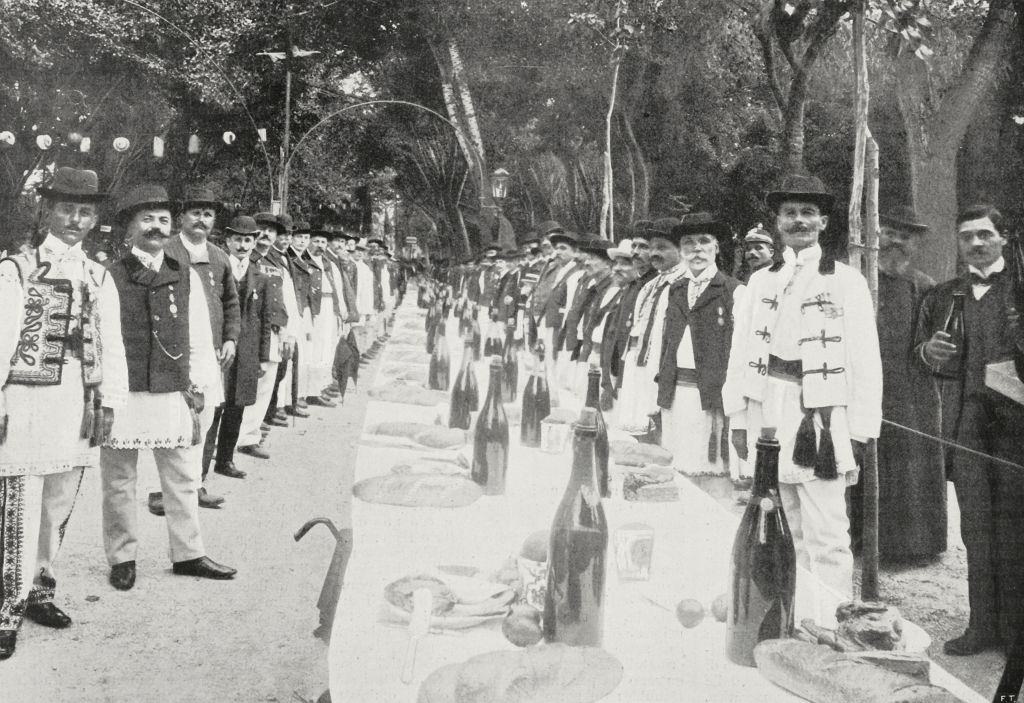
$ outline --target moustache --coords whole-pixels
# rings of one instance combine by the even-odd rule
[[[171,235],[158,228],[152,228],[145,231],[144,236],[151,238],[167,238]]]

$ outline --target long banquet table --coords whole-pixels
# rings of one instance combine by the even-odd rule
[[[491,574],[520,549],[523,539],[536,530],[547,529],[566,484],[571,464],[571,448],[556,455],[521,446],[514,426],[505,496],[483,497],[468,507],[453,509],[404,508],[352,500],[353,549],[335,619],[329,653],[330,687],[333,703],[379,701],[383,703],[415,701],[420,684],[433,670],[489,651],[515,648],[502,636],[500,618],[466,631],[433,631],[419,644],[413,681],[407,685],[400,682],[409,636],[407,628],[382,619],[384,586],[404,576],[428,572],[441,565],[466,565]],[[725,655],[725,626],[708,614],[696,628],[684,629],[674,616],[675,603],[684,598],[695,598],[707,606],[718,595],[727,591],[728,561],[738,518],[688,481],[679,476],[680,501],[663,503],[628,502],[622,499],[619,470],[613,466],[613,497],[604,502],[611,535],[621,525],[642,521],[655,529],[651,578],[647,581],[619,581],[613,556],[609,553],[603,648],[623,663],[623,680],[604,701],[627,703],[752,700],[785,702],[802,700],[762,678],[756,669],[733,665]],[[395,338],[385,348],[381,368],[412,368],[408,352],[416,347],[397,343],[403,336],[415,339],[423,364],[428,358],[423,345],[423,314],[411,299],[397,311]],[[797,619],[811,617],[824,626],[834,625],[834,608],[841,600],[811,574],[798,571]],[[386,473],[392,465],[416,458],[419,450],[375,445],[361,442],[356,458],[355,481]],[[428,407],[370,400],[363,430],[383,421],[433,422],[446,406]],[[931,680],[968,702],[983,702],[983,698],[933,662]],[[452,379],[457,374],[462,346],[451,323],[447,337],[452,351]],[[477,368],[482,400],[487,370],[482,363]],[[393,377],[378,373],[376,387],[390,383]],[[526,376],[520,371],[520,388]]]

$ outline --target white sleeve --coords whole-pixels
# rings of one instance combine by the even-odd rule
[[[9,375],[11,362],[20,338],[23,313],[24,309],[22,284],[17,265],[12,260],[0,264],[0,300],[4,301],[0,308],[0,377],[5,383]]]
[[[218,365],[214,350],[209,312],[199,275],[190,267],[190,288],[188,318],[189,334],[189,356],[190,380],[206,394],[216,396],[220,385]]]
[[[97,301],[99,316],[98,332],[102,357],[101,361],[102,379],[101,389],[103,398],[102,406],[116,410],[125,408],[129,390],[126,356],[122,335],[119,297],[116,285],[110,275],[105,275],[98,290]]]
[[[301,315],[299,312],[293,281],[288,270],[281,269],[282,277],[282,293],[288,318],[288,322],[285,330],[282,330],[282,335],[285,340],[291,339],[296,340],[300,338],[301,322]]]
[[[732,312],[734,324],[727,370],[727,375],[722,391],[724,413],[730,418],[730,429],[747,429],[746,411],[747,407],[747,399],[743,391],[744,348],[746,341],[750,338],[751,296],[749,287],[745,286],[735,289]]]

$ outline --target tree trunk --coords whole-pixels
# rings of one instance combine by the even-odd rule
[[[916,263],[919,268],[939,281],[948,280],[955,275],[957,258],[955,240],[950,236],[940,236],[952,227],[958,210],[956,156],[977,107],[994,84],[1015,37],[1016,17],[1013,0],[992,0],[983,26],[971,49],[963,69],[936,106],[930,91],[928,69],[921,60],[907,54],[895,65],[899,102],[907,133],[913,201],[919,215],[935,235],[930,246],[919,249]]]
[[[630,115],[625,113],[621,113],[628,146],[632,159],[635,163],[636,193],[634,213],[634,219],[645,219],[649,216],[650,200],[650,187],[651,181],[650,168],[642,148],[637,140]]]
[[[603,194],[599,230],[600,238],[614,242],[614,182],[612,158],[612,124],[616,106],[619,74],[625,47],[617,47],[613,55],[613,65],[611,91],[608,110],[606,114],[605,125],[604,174]]]

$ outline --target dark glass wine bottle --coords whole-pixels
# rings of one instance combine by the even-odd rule
[[[518,374],[518,360],[513,341],[511,331],[506,336],[503,353],[503,376],[504,388],[503,397],[506,402],[515,402],[517,398]]]
[[[475,306],[473,306],[473,312],[469,324],[468,332],[473,344],[474,354],[474,358],[477,362],[481,359],[482,337],[481,330],[478,318],[475,312]]]
[[[1006,310],[1009,326],[1009,335],[1012,346],[1011,354],[1014,362],[1014,367],[1019,379],[1024,381],[1024,238],[1018,234],[1011,238],[1005,249],[1006,270],[1009,282],[1009,289],[1006,301]]]
[[[450,375],[450,357],[446,335],[446,323],[444,317],[440,317],[435,327],[433,346],[428,369],[428,385],[430,389],[448,391]]]
[[[726,634],[727,654],[730,660],[740,665],[755,666],[753,648],[762,640],[790,638],[793,634],[796,578],[796,560],[793,540],[781,502],[778,487],[778,460],[780,445],[776,439],[763,436],[758,439],[754,481],[751,496],[735,537],[732,553]]]
[[[600,408],[600,385],[602,374],[600,368],[590,368],[588,374],[588,388],[585,406],[596,409],[597,434],[595,445],[595,451],[599,485],[602,498],[610,498],[609,465],[610,448],[606,423]]]
[[[490,363],[490,372],[487,396],[477,418],[474,436],[474,447],[471,474],[472,480],[482,486],[485,495],[499,495],[504,493],[508,463],[509,441],[509,432],[507,418],[502,400],[502,360],[493,356]]]
[[[601,646],[603,637],[604,599],[608,529],[599,489],[595,457],[595,441],[597,433],[596,410],[585,406],[575,427],[572,471],[568,485],[552,522],[548,559],[548,571],[543,618],[543,630],[547,643],[557,642],[575,646]]]
[[[479,392],[473,364],[474,358],[473,351],[470,340],[465,340],[462,364],[451,391],[449,427],[469,430],[471,423],[471,412],[477,411],[479,404]]]
[[[960,376],[964,358],[965,333],[964,324],[964,315],[965,293],[958,291],[952,293],[952,301],[943,326],[943,331],[949,335],[948,342],[957,346],[957,352],[949,359],[935,366],[934,370],[937,375],[946,378],[956,378]]]
[[[544,361],[544,343],[537,342],[537,352],[533,359],[533,365],[530,371],[530,376],[524,389],[524,394],[522,404],[520,433],[522,446],[537,448],[541,446],[542,421],[551,413],[551,400],[546,375],[546,369]]]

